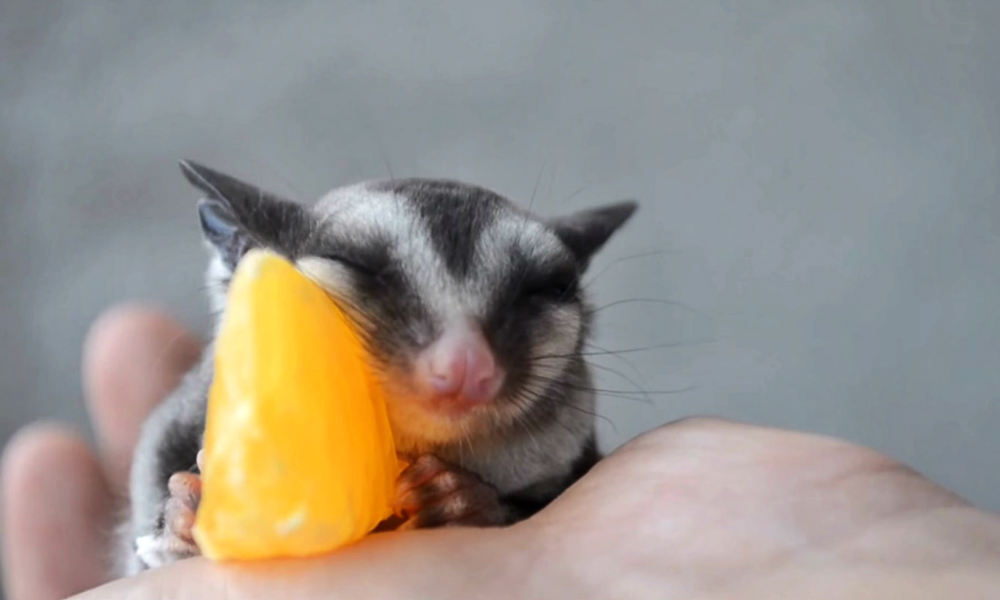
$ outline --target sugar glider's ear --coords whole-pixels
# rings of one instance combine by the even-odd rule
[[[242,256],[251,248],[260,247],[269,249],[292,258],[308,229],[307,212],[301,205],[282,199],[257,187],[189,160],[182,160],[180,164],[181,170],[188,181],[205,195],[198,203],[197,208],[204,237],[217,254],[222,267],[231,273]]]
[[[577,259],[584,270],[594,255],[619,228],[623,226],[638,208],[638,202],[628,200],[597,208],[589,209],[548,220],[548,224]]]

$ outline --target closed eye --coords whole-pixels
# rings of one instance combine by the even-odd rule
[[[324,259],[337,263],[353,271],[358,274],[375,278],[379,276],[382,270],[364,262],[359,260],[342,255],[324,255]]]
[[[575,273],[559,273],[532,281],[527,281],[522,293],[527,297],[534,299],[541,299],[558,302],[569,302],[576,299],[578,290],[578,279]]]

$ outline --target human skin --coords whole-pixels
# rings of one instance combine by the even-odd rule
[[[95,324],[84,352],[84,377],[90,415],[100,444],[96,454],[73,430],[54,424],[31,425],[12,439],[3,458],[4,581],[10,600],[93,599],[117,600],[126,598],[252,600],[287,596],[293,599],[374,598],[582,598],[773,599],[1000,598],[1000,516],[979,509],[898,462],[863,447],[820,436],[709,419],[689,419],[663,426],[624,445],[535,518],[505,529],[450,529],[374,535],[354,546],[324,558],[226,567],[195,558],[105,585],[106,534],[141,421],[198,356],[199,342],[159,312],[129,306],[108,313]]]

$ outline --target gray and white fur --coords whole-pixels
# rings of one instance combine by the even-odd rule
[[[202,228],[212,253],[208,276],[214,308],[224,310],[227,284],[239,259],[250,248],[263,247],[280,253],[321,284],[357,323],[390,393],[389,415],[399,451],[412,456],[430,455],[475,476],[493,491],[503,511],[485,525],[509,524],[535,514],[598,461],[594,423],[595,402],[590,373],[580,353],[590,333],[590,310],[579,281],[593,255],[635,211],[635,202],[623,202],[552,219],[539,218],[490,190],[449,180],[407,179],[368,182],[333,190],[311,207],[296,204],[191,161],[180,163],[187,179],[206,196],[197,204]],[[169,478],[176,472],[193,472],[205,425],[207,393],[214,373],[211,344],[200,362],[145,422],[135,453],[130,482],[130,512],[122,528],[119,573],[131,574],[184,555],[138,547],[163,537]],[[413,379],[413,360],[458,319],[477,324],[507,376],[493,401],[475,410],[447,415],[429,409]],[[449,524],[429,518],[422,526]]]

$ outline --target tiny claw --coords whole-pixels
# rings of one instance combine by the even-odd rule
[[[200,496],[201,490],[201,480],[199,476],[191,473],[183,472],[178,472],[171,476],[168,482],[168,491],[172,497],[184,499],[191,503]]]
[[[506,510],[500,502],[496,489],[473,472],[445,463],[429,453],[418,457],[402,472],[397,480],[393,511],[396,517],[406,520],[397,528],[402,530],[459,525],[486,526],[501,525],[506,521]]]

